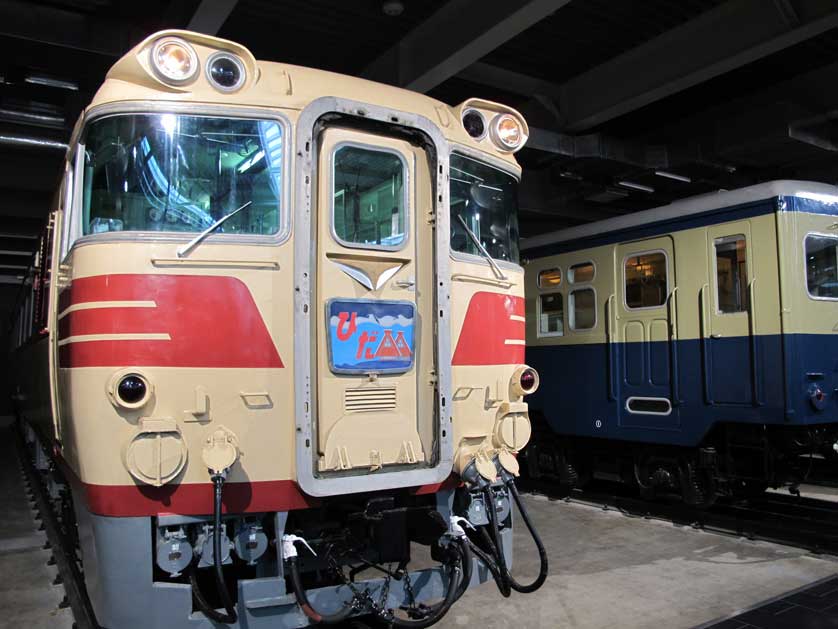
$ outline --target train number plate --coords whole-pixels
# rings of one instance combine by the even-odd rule
[[[327,304],[327,318],[330,368],[335,373],[350,374],[383,373],[404,373],[412,368],[414,357],[414,334],[415,306],[412,302],[399,301],[332,299]]]

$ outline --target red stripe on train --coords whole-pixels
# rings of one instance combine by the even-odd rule
[[[115,486],[83,484],[88,510],[98,515],[120,517],[150,516],[168,513],[183,515],[203,515],[212,512],[213,488],[212,482],[159,487],[128,485]],[[223,509],[225,513],[248,513],[286,511],[311,508],[320,504],[317,500],[304,494],[294,482],[289,480],[272,481],[232,482],[225,483],[223,499]]]
[[[513,316],[523,318],[525,313],[524,298],[489,292],[479,292],[474,294],[470,301],[452,361],[453,365],[484,365],[523,364],[525,357],[525,348],[523,344],[525,333],[523,320],[514,320]]]
[[[59,321],[59,341],[75,336],[111,334],[167,334],[170,339],[121,339],[76,341],[59,346],[59,363],[62,367],[126,366],[210,367],[219,368],[282,368],[283,363],[247,286],[237,278],[227,277],[175,275],[126,275],[97,276],[77,279],[58,297],[61,311],[72,305],[107,301],[154,302],[155,307],[90,308],[70,312]]]

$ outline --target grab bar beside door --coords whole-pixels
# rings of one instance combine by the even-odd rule
[[[709,405],[714,405],[711,393],[711,363],[709,351],[709,344],[708,337],[710,336],[709,329],[710,324],[708,313],[707,293],[709,292],[709,285],[705,283],[702,286],[699,293],[699,317],[701,338],[700,347],[701,347],[704,394],[705,403]]]
[[[753,278],[748,286],[748,305],[749,329],[751,356],[751,378],[753,406],[761,406],[759,386],[758,355],[756,307],[755,306],[755,286],[756,278]]]
[[[678,287],[674,287],[670,295],[668,302],[670,335],[669,339],[670,353],[670,381],[672,401],[673,406],[680,406],[679,383],[678,346],[679,339],[677,307],[677,295]]]
[[[606,301],[606,335],[607,369],[608,397],[609,401],[616,401],[616,397],[614,381],[615,376],[614,359],[613,355],[615,347],[615,324],[614,320],[615,314],[614,308],[615,298],[615,294],[610,294]]]

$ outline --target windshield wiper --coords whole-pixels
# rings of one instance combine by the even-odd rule
[[[218,219],[212,224],[188,243],[177,250],[177,255],[180,259],[186,256],[205,239],[226,221],[253,203],[249,201],[231,212]]]
[[[469,227],[463,218],[459,213],[457,217],[460,222],[472,241],[478,249],[480,253],[488,262],[494,273],[499,280],[508,280],[494,260],[479,240],[477,236]]]

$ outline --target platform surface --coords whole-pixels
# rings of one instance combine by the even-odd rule
[[[442,629],[469,627],[532,629],[594,629],[618,627],[622,629],[689,629],[733,614],[838,573],[837,559],[812,555],[806,551],[770,543],[725,536],[661,522],[628,517],[615,512],[575,503],[551,502],[545,497],[526,495],[525,502],[542,535],[550,560],[550,576],[540,591],[529,595],[513,593],[511,599],[503,599],[492,582],[467,592],[438,626]],[[522,581],[532,580],[538,557],[520,518],[516,518],[514,574]],[[815,625],[797,624],[795,628],[838,627],[838,617],[831,624]],[[723,629],[741,629],[735,623]]]
[[[51,551],[42,549],[47,539],[45,534],[39,530],[25,493],[22,473],[19,467],[9,418],[0,418],[0,512],[3,516],[0,520],[0,622],[0,628],[31,629],[71,629],[73,622],[71,610],[58,607],[64,596],[63,585],[52,585],[57,573],[57,567],[47,565]]]

